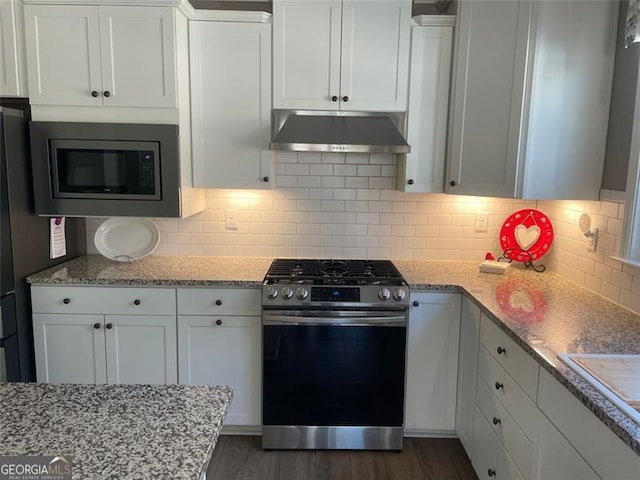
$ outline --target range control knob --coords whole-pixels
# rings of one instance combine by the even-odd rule
[[[278,291],[276,288],[272,287],[268,287],[266,290],[266,294],[267,298],[271,299],[275,299],[278,295]]]
[[[389,300],[390,296],[391,298],[391,293],[388,288],[383,288],[378,291],[378,296],[380,300],[385,301]]]
[[[286,288],[283,288],[281,294],[283,299],[288,300],[292,298],[294,293],[292,289],[288,287],[284,287]]]
[[[304,287],[300,287],[296,289],[296,297],[301,300],[303,300],[307,298],[309,293],[307,289]]]
[[[401,301],[405,298],[406,294],[404,290],[400,288],[399,288],[394,291],[393,296],[394,300],[399,301]]]

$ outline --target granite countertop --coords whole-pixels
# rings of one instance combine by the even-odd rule
[[[514,264],[505,275],[483,274],[478,271],[478,262],[416,261],[393,260],[412,289],[463,293],[479,305],[483,312],[569,390],[640,456],[640,426],[556,357],[563,353],[599,353],[640,354],[640,316],[550,272],[538,273]],[[118,264],[99,256],[88,256],[79,258],[32,276],[28,279],[34,284],[103,285],[242,286],[259,287],[272,259],[266,258],[178,257],[151,256],[131,264]]]
[[[58,455],[72,457],[72,479],[181,479],[198,480],[206,471],[232,396],[232,388],[227,386],[145,385],[82,385],[60,384],[0,383],[0,404],[2,408],[0,426],[0,455]]]
[[[145,286],[220,286],[243,287],[261,287],[263,279],[272,261],[271,258],[198,257],[178,256],[149,256],[131,263],[114,261],[99,255],[88,255],[71,260],[28,277],[27,281],[32,284],[45,285],[116,285]]]

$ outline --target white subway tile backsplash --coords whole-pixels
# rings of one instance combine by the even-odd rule
[[[398,159],[392,154],[355,154],[276,152],[275,189],[263,191],[209,189],[206,193],[206,210],[187,219],[156,219],[162,235],[157,255],[185,255],[350,258],[373,258],[482,261],[487,250],[500,257],[499,231],[504,219],[513,212],[525,208],[538,208],[548,215],[555,228],[555,241],[548,255],[539,261],[553,271],[595,292],[640,313],[640,271],[625,268],[609,257],[618,254],[624,210],[623,204],[612,201],[534,201],[435,194],[406,193],[396,190]],[[578,218],[585,212],[591,215],[593,225],[600,228],[597,252],[587,252],[587,241],[578,228]],[[94,254],[93,235],[104,218],[87,219],[87,236],[89,252]],[[225,230],[225,213],[227,209],[238,210],[238,230]],[[488,214],[488,232],[475,232],[475,217],[478,212]]]

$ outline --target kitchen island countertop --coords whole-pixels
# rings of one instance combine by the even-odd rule
[[[0,456],[37,455],[72,457],[72,479],[170,479],[199,480],[206,471],[232,396],[231,387],[224,386],[146,385],[91,385],[12,383],[0,383],[0,404],[2,408],[2,420],[0,424]]]
[[[503,275],[479,273],[477,262],[392,260],[412,290],[421,290],[463,293],[476,303],[486,315],[558,380],[636,453],[640,456],[640,426],[562,362],[556,355],[566,353],[599,353],[640,354],[640,315],[624,308],[551,272],[537,273],[516,263]],[[268,258],[251,258],[152,256],[131,264],[119,264],[99,256],[93,255],[79,258],[31,276],[28,280],[35,285],[126,285],[149,286],[220,286],[259,287],[272,259]]]

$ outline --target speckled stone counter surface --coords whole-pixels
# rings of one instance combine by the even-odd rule
[[[570,391],[640,456],[640,426],[557,358],[561,353],[607,353],[640,354],[640,316],[613,303],[550,272],[539,273],[514,265],[503,275],[478,273],[478,262],[393,261],[413,289],[464,293],[474,300],[489,317]],[[117,264],[98,255],[79,258],[32,276],[30,280],[35,284],[219,286],[260,286],[272,259],[266,258],[248,258],[152,256],[131,264]]]
[[[0,424],[0,455],[61,455],[72,456],[72,478],[77,479],[177,479],[199,480],[207,468],[232,396],[231,387],[211,386],[87,385],[16,384],[0,384],[1,419]]]
[[[478,272],[478,263],[447,262],[393,261],[413,290],[464,292],[481,307],[482,311],[581,401],[636,453],[640,456],[640,426],[561,361],[556,355],[564,353],[601,353],[640,354],[640,316],[550,272],[537,273],[514,264],[505,275],[486,274]]]
[[[271,258],[196,257],[180,256],[152,256],[130,263],[119,263],[98,255],[87,255],[30,276],[27,280],[33,284],[101,285],[176,286],[218,286],[259,287],[272,261]]]

